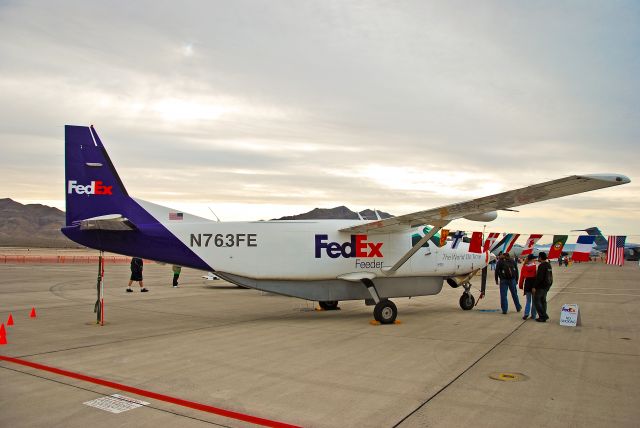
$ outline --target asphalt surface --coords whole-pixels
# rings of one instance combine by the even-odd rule
[[[522,313],[500,313],[497,287],[490,285],[487,296],[473,311],[463,311],[457,306],[461,290],[446,286],[438,296],[394,300],[398,307],[400,324],[385,326],[371,325],[372,309],[361,302],[341,302],[341,311],[314,311],[314,303],[235,287],[221,281],[203,281],[201,272],[184,269],[180,288],[171,288],[171,267],[152,264],[145,266],[145,283],[150,293],[125,293],[129,266],[106,266],[106,326],[96,326],[94,313],[96,266],[79,265],[0,265],[0,322],[12,315],[16,325],[6,328],[8,345],[0,345],[2,355],[170,397],[175,401],[158,399],[5,360],[0,361],[0,427],[71,427],[254,426],[248,422],[183,405],[193,403],[287,424],[312,427],[537,426],[637,426],[640,419],[640,316],[640,269],[636,261],[621,268],[599,264],[580,264],[564,268],[554,267],[555,282],[549,297],[550,321],[545,324],[522,320]],[[116,414],[82,404],[114,393],[146,401],[149,405]],[[558,325],[562,303],[579,303],[583,325],[575,328]],[[494,373],[515,373],[521,381],[500,381],[489,378]],[[33,306],[38,317],[28,318]]]

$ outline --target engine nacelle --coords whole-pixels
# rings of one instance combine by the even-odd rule
[[[489,222],[495,220],[498,216],[498,215],[497,211],[491,211],[489,212],[469,215],[462,217],[468,220],[483,222]]]

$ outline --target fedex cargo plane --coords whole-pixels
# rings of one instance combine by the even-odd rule
[[[454,287],[463,286],[459,304],[466,311],[474,306],[470,279],[486,267],[491,257],[489,252],[470,253],[469,244],[450,241],[441,247],[432,242],[430,247],[423,247],[442,227],[459,218],[487,222],[495,219],[499,210],[584,192],[629,183],[629,178],[618,174],[575,175],[476,199],[376,221],[348,220],[216,222],[142,200],[129,195],[94,128],[85,126],[65,126],[65,169],[66,225],[61,231],[75,242],[96,249],[214,272],[217,276],[238,285],[319,302],[324,309],[335,309],[341,300],[362,300],[374,307],[374,318],[384,324],[393,323],[397,315],[397,309],[391,298],[439,294],[445,281]],[[423,237],[414,242],[411,237],[416,234]]]

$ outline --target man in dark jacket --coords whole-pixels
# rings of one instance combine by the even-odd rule
[[[499,260],[496,265],[495,276],[495,281],[500,287],[500,300],[502,312],[505,315],[508,311],[508,298],[507,293],[510,292],[517,312],[520,312],[522,307],[520,303],[517,291],[518,269],[516,264],[510,257],[509,253],[500,254]]]
[[[552,271],[551,265],[547,259],[547,254],[544,252],[540,252],[538,258],[539,263],[536,278],[535,287],[533,288],[534,296],[534,302],[538,315],[537,322],[546,322],[549,318],[547,312],[547,303],[546,299],[547,293],[553,282]]]

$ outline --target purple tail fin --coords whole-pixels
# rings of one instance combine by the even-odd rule
[[[126,209],[132,202],[95,130],[92,127],[65,125],[65,184],[66,206],[66,223],[69,227],[75,222],[86,219],[111,214],[123,214]]]

